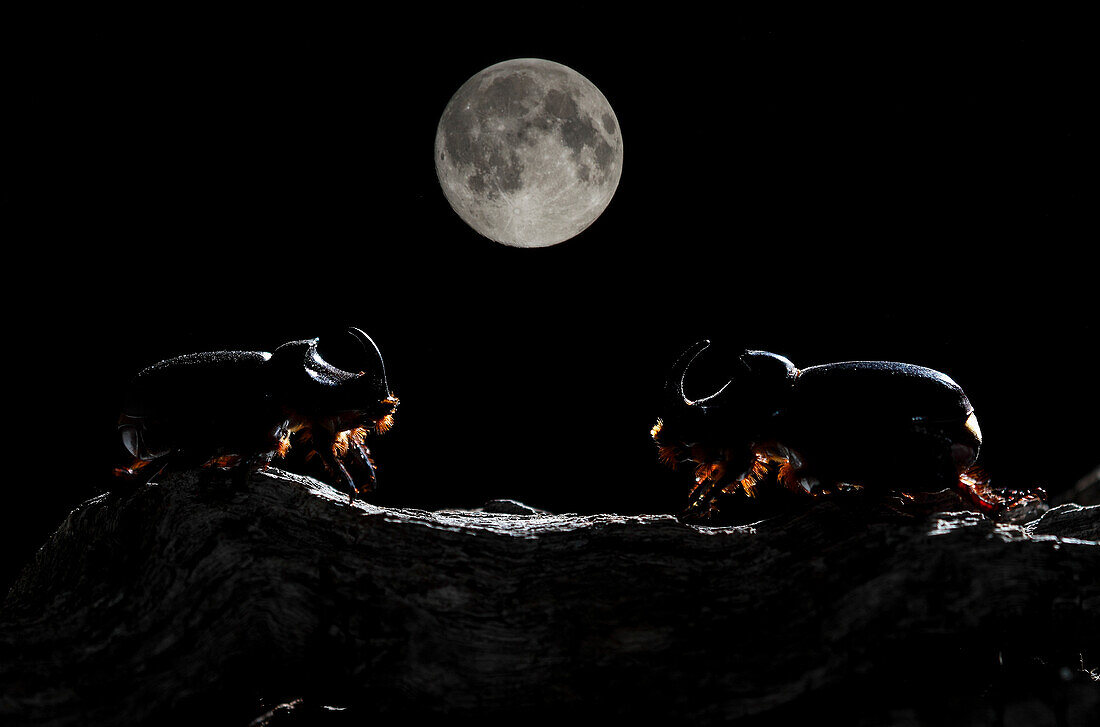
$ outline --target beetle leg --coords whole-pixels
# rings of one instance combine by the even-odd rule
[[[353,501],[355,497],[359,492],[352,477],[338,455],[330,449],[318,449],[317,452],[327,469],[339,482],[340,488],[349,493],[349,504]]]
[[[694,452],[699,462],[695,469],[696,483],[689,494],[689,503],[685,510],[685,514],[708,517],[718,510],[718,497],[724,494],[733,494],[742,488],[742,479],[730,481],[729,473],[734,471],[731,454],[728,450],[721,450],[718,460],[706,460],[700,451]]]
[[[741,477],[736,483],[732,483],[728,489],[730,493],[736,492],[740,488],[749,498],[754,498],[758,496],[758,487],[763,480],[768,475],[769,467],[767,461],[756,458],[750,467]]]
[[[291,440],[292,430],[290,422],[288,418],[272,431],[272,442],[274,450],[268,462],[275,457],[285,459],[291,448]]]
[[[178,460],[180,456],[178,452],[170,452],[162,456],[153,459],[145,460],[139,460],[126,469],[116,468],[115,473],[119,474],[121,469],[121,475],[125,478],[131,478],[150,465],[157,463],[161,464],[152,475],[145,479],[144,485],[152,483],[163,473],[174,460]]]
[[[355,442],[354,449],[367,469],[368,481],[364,489],[368,492],[373,491],[377,483],[377,476],[376,467],[369,449],[365,443]]]
[[[342,457],[346,454],[349,444],[347,432],[331,433],[315,430],[312,437],[316,452],[329,472],[339,481],[339,486],[349,494],[349,505],[353,500],[359,491],[355,484],[354,480],[342,461]]]
[[[227,470],[237,467],[242,462],[242,456],[237,454],[224,454],[212,458],[199,466],[205,469],[214,469]]]
[[[368,491],[372,489],[376,483],[376,471],[374,462],[366,442],[370,430],[365,427],[358,427],[347,432],[348,451],[354,451],[366,468],[369,482],[366,488]]]
[[[155,460],[150,460],[135,458],[133,462],[128,467],[115,467],[113,471],[114,476],[128,479],[133,478],[143,469],[150,465]]]
[[[711,476],[716,473],[711,464],[705,461],[701,452],[697,451],[695,455],[697,464],[695,468],[695,483],[688,495],[688,504],[683,511],[685,515],[705,518],[710,516],[716,508],[715,501],[717,494],[714,490],[718,483],[717,478]]]
[[[352,477],[339,457],[334,456],[334,461],[338,469],[344,480],[346,485],[349,489],[349,505],[353,502],[359,491]]]
[[[1015,509],[1041,503],[1046,499],[1046,492],[1041,488],[1025,491],[1009,490],[993,487],[988,477],[980,468],[972,466],[958,476],[958,487],[964,500],[977,507],[980,512],[995,518]]]
[[[807,474],[802,454],[780,442],[773,441],[753,445],[753,454],[757,461],[769,467],[778,465],[776,476],[778,483],[787,489],[800,494],[821,494],[820,488],[821,482],[816,478]]]
[[[688,495],[689,503],[685,512],[693,514],[697,513],[708,517],[716,508],[715,501],[718,493],[713,492],[718,482],[717,478],[712,478],[713,469],[711,465],[703,463],[696,467],[696,483]]]

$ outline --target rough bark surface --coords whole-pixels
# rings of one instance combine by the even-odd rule
[[[849,724],[1095,724],[1100,697],[1100,508],[1065,504],[1026,524],[998,524],[968,511],[908,516],[860,501],[819,501],[751,525],[708,527],[686,524],[671,516],[553,515],[510,501],[494,501],[480,511],[383,509],[355,501],[314,480],[273,470],[239,484],[184,472],[129,492],[99,496],[72,512],[12,587],[0,613],[0,722],[7,724],[160,724],[208,719],[219,724],[378,723],[424,713],[524,723],[578,716],[656,717],[674,723],[739,719],[748,724],[835,714]]]

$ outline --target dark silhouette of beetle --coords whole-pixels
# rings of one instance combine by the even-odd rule
[[[242,473],[267,466],[274,457],[284,457],[293,443],[307,445],[351,496],[376,485],[375,466],[366,443],[368,434],[385,432],[393,425],[398,399],[390,392],[381,353],[372,338],[354,326],[347,331],[360,342],[365,358],[362,370],[352,374],[324,362],[317,349],[318,338],[284,343],[272,353],[253,351],[223,351],[189,354],[162,361],[140,371],[132,381],[125,398],[118,428],[123,446],[135,457],[131,465],[115,469],[117,475],[132,477],[155,462],[163,464],[157,474],[170,463],[226,469],[239,468]],[[367,483],[360,489],[348,468],[365,472]]]
[[[649,433],[658,446],[658,460],[674,468],[685,461],[694,463],[695,482],[685,514],[707,516],[716,511],[719,496],[739,493],[756,498],[761,491],[818,495],[850,490],[897,490],[904,493],[931,492],[954,486],[983,512],[996,513],[1011,504],[991,493],[975,464],[982,440],[973,406],[959,385],[944,373],[911,364],[879,361],[841,362],[798,369],[786,357],[763,351],[746,351],[737,358],[733,377],[711,395],[693,400],[684,394],[684,379],[693,362],[711,343],[706,339],[693,345],[677,360],[666,384],[666,410]]]

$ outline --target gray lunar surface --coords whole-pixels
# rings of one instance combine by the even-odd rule
[[[517,59],[496,64],[476,74],[461,86],[445,108],[438,125],[435,147],[436,172],[447,200],[460,217],[479,233],[502,244],[521,247],[546,247],[573,237],[598,219],[615,194],[622,170],[623,144],[617,117],[605,97],[588,79],[564,65],[541,59]]]

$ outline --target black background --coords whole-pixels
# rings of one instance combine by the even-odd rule
[[[329,360],[354,364],[343,329],[358,324],[380,343],[400,406],[396,427],[373,445],[380,468],[379,504],[425,507],[476,506],[493,497],[512,497],[554,511],[672,512],[682,505],[688,483],[658,467],[648,437],[665,373],[679,351],[698,338],[782,353],[801,366],[851,358],[903,360],[944,370],[964,387],[977,409],[986,442],[981,460],[996,482],[1063,490],[1096,466],[1095,306],[1086,254],[1095,247],[1094,206],[1084,192],[1094,180],[1091,45],[1074,21],[960,27],[949,17],[929,22],[746,23],[678,16],[600,24],[577,9],[537,29],[510,16],[364,18],[110,18],[35,27],[29,43],[20,25],[9,25],[9,93],[15,157],[2,200],[22,257],[10,264],[9,326],[11,345],[9,459],[27,467],[11,477],[2,575],[6,583],[73,506],[110,486],[110,469],[122,458],[114,430],[122,389],[133,372],[164,357],[198,350],[271,349],[287,340],[318,336]],[[451,211],[436,181],[432,152],[437,120],[450,97],[468,77],[495,62],[537,56],[565,63],[599,86],[618,116],[624,139],[624,172],[607,212],[578,237],[549,249],[514,250],[480,238]]]

